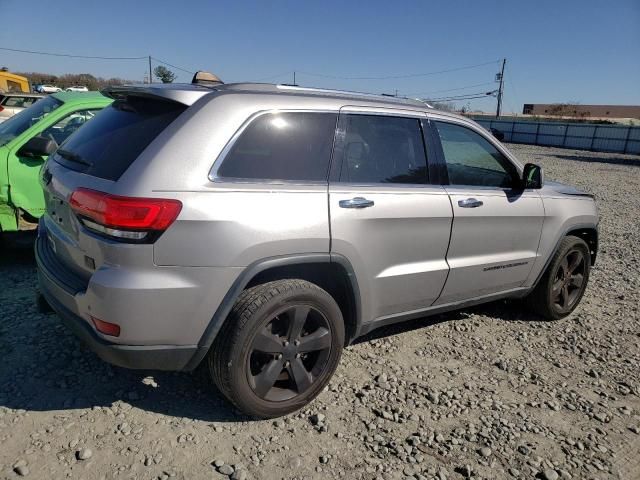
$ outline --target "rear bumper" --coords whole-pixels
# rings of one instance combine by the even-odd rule
[[[75,303],[74,296],[79,293],[80,285],[73,283],[71,278],[67,278],[60,266],[55,264],[55,257],[49,253],[46,237],[38,236],[35,247],[35,254],[38,270],[38,280],[41,293],[71,331],[104,361],[125,368],[175,371],[184,370],[199,348],[195,345],[191,346],[161,345],[123,345],[109,342],[98,335],[88,321],[70,308]]]

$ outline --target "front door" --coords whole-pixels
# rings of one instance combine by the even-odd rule
[[[450,197],[454,217],[447,259],[450,271],[445,287],[436,304],[446,304],[518,288],[525,282],[536,259],[544,216],[543,203],[537,191],[519,189],[519,173],[517,167],[487,138],[480,132],[462,124],[443,120],[434,122],[442,148],[449,184],[445,187]]]
[[[360,292],[363,321],[392,319],[401,314],[424,309],[432,304],[438,296],[444,284],[448,269],[445,258],[449,238],[452,215],[449,199],[443,186],[431,184],[421,120],[419,112],[354,110],[342,109],[340,116],[329,189],[329,200],[331,223],[331,253],[348,257],[354,268]]]

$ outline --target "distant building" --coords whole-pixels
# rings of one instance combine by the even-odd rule
[[[578,118],[596,118],[603,119],[610,118],[614,119],[627,118],[640,119],[640,106],[622,105],[575,105],[564,103],[559,104],[524,104],[522,113],[525,115],[546,116],[571,117]]]

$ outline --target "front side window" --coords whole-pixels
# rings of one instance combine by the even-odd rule
[[[327,177],[337,117],[336,113],[310,112],[283,112],[265,114],[256,118],[246,127],[225,157],[217,172],[217,176],[228,178],[303,181],[325,181]]]
[[[419,119],[376,115],[348,115],[344,117],[342,149],[341,153],[341,168],[339,178],[339,182],[375,184],[380,183],[423,184],[428,183],[427,161]]]
[[[504,188],[511,188],[517,176],[517,171],[515,167],[500,151],[481,135],[466,127],[450,123],[437,121],[435,122],[440,139],[446,163],[450,185],[482,186]]]

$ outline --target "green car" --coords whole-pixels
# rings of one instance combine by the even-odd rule
[[[45,211],[44,199],[38,178],[41,165],[52,152],[76,130],[103,108],[113,101],[97,92],[61,92],[49,96],[38,101],[31,106],[0,124],[0,232],[10,232],[36,228],[37,220]]]

